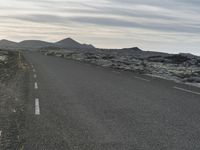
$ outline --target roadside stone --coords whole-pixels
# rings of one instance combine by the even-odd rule
[[[184,53],[174,55],[170,54],[153,52],[148,52],[142,51],[137,48],[131,48],[133,49],[111,50],[105,50],[101,49],[93,50],[82,50],[84,51],[79,50],[75,51],[64,50],[62,51],[54,50],[44,51],[45,55],[53,55],[59,57],[63,57],[67,59],[72,59],[80,61],[83,61],[98,65],[105,67],[108,67],[121,70],[126,70],[136,72],[142,74],[146,74],[180,82],[184,82],[199,83],[200,71],[200,57],[189,54],[182,54]]]

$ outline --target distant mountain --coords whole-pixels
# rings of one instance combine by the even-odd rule
[[[90,49],[94,49],[95,47],[91,44],[82,44],[82,46]]]
[[[16,42],[5,40],[5,39],[0,41],[0,48],[13,49],[27,49],[34,50],[43,49],[47,48],[46,49],[50,47],[51,49],[55,48],[56,49],[62,48],[63,49],[95,49],[94,45],[82,44],[70,38],[67,38],[60,41],[53,43],[48,42],[44,41],[36,40],[26,40],[18,43]]]
[[[131,48],[125,48],[121,49],[122,51],[135,52],[141,52],[143,51],[139,48],[137,47],[133,47]]]
[[[18,47],[18,43],[11,41],[3,39],[4,40],[0,40],[0,48],[17,48]]]
[[[70,38],[65,38],[67,39],[64,39],[55,43],[55,45],[60,47],[67,48],[75,48],[80,49],[84,48],[85,49],[89,49],[94,48],[94,46],[85,44],[81,44],[78,42]]]
[[[18,45],[20,48],[35,48],[36,49],[45,47],[54,46],[54,44],[49,42],[42,41],[38,40],[24,40],[26,41],[19,42]]]

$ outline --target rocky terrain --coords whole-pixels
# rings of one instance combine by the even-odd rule
[[[25,82],[26,71],[26,66],[23,62],[23,58],[19,56],[18,52],[11,52],[3,50],[0,50],[0,149],[5,150],[17,149],[21,149],[22,148],[23,138],[24,118],[25,120],[24,112],[25,104],[24,106],[25,101],[24,100],[26,95],[24,90],[26,89],[24,88],[26,81]]]
[[[189,54],[182,53],[180,54],[173,54],[161,53],[157,52],[143,51],[136,47],[133,48],[112,50],[106,49],[84,50],[75,50],[77,51],[71,50],[41,50],[46,55],[52,55],[65,58],[70,59],[87,62],[105,67],[115,68],[116,69],[130,71],[134,72],[162,78],[170,80],[173,80],[177,82],[182,82],[193,85],[198,86],[200,85],[200,57]]]

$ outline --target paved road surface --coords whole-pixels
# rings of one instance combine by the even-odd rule
[[[200,150],[200,89],[178,84],[173,82],[135,74],[126,72],[120,72],[70,60],[66,60],[50,56],[45,56],[35,53],[25,54],[27,61],[34,67],[30,70],[29,99],[27,100],[26,139],[24,149],[28,150],[127,150]]]

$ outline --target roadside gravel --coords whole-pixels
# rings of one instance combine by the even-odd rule
[[[23,58],[19,59],[18,52],[17,52],[0,51],[0,56],[5,59],[0,60],[0,150],[9,150],[22,149],[24,140],[23,137],[25,125],[24,123],[25,121],[25,101],[27,93],[25,90],[26,90],[27,71],[27,66],[23,62]]]

